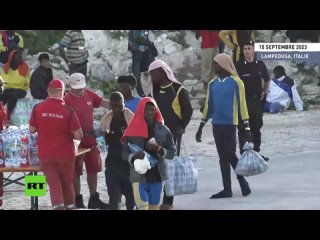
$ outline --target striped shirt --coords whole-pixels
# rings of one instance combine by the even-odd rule
[[[206,101],[205,106],[202,117],[202,121],[206,122],[212,117],[212,125],[238,125],[238,119],[239,115],[244,122],[249,119],[247,107],[245,97],[245,92],[244,85],[240,78],[233,76],[229,76],[224,79],[217,77],[210,82],[208,87]]]
[[[67,48],[66,55],[68,59],[71,63],[80,64],[85,63],[87,60],[89,56],[87,49],[85,47],[85,41],[83,33],[81,31],[73,30],[68,30],[65,35],[60,44],[61,45],[66,48]]]

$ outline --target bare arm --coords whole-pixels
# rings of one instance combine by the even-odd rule
[[[29,131],[30,133],[34,133],[37,132],[37,128],[30,125],[29,126]]]
[[[102,107],[109,108],[109,100],[105,99],[102,99],[100,107],[101,106]]]
[[[81,140],[83,137],[83,132],[81,128],[73,132],[73,138],[77,140]]]
[[[60,44],[59,46],[59,50],[62,58],[63,58],[67,65],[69,64],[69,61],[66,55],[64,48],[64,46]]]

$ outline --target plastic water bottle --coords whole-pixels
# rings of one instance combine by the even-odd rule
[[[106,143],[104,137],[102,136],[100,136],[96,138],[97,143],[98,143],[99,148],[101,152],[106,153],[107,151]]]
[[[131,152],[134,153],[141,151],[143,151],[145,154],[150,163],[151,167],[153,167],[157,164],[157,160],[152,156],[141,148],[141,147],[136,144],[133,144],[129,143],[128,145]]]

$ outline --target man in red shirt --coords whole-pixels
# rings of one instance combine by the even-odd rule
[[[109,101],[100,97],[92,91],[85,89],[86,83],[85,76],[80,73],[74,73],[69,77],[71,90],[64,98],[66,104],[74,109],[78,116],[84,135],[84,136],[80,144],[80,147],[91,148],[91,151],[87,153],[82,157],[76,159],[76,168],[75,166],[76,177],[74,185],[76,196],[75,200],[76,208],[85,208],[82,196],[80,193],[81,187],[80,177],[83,173],[83,162],[85,162],[87,177],[87,182],[89,187],[90,195],[88,206],[91,209],[109,209],[109,205],[100,201],[99,194],[97,191],[97,173],[102,171],[102,163],[99,149],[93,129],[93,116],[94,108],[105,107],[109,107]]]
[[[73,186],[74,176],[75,154],[75,149],[73,139],[81,140],[83,135],[77,115],[74,110],[66,106],[63,100],[64,88],[64,84],[61,80],[55,79],[50,82],[48,90],[49,97],[43,102],[35,106],[32,112],[29,124],[29,129],[30,133],[38,132],[38,154],[41,168],[46,176],[46,178],[50,191],[51,201],[53,208],[59,210],[75,208],[74,203],[75,195]]]
[[[218,44],[219,44],[218,30],[199,30],[197,31],[196,32],[196,37],[198,40],[201,36],[201,46],[202,68],[202,75],[201,77],[204,84],[205,91],[208,85],[209,81],[213,79],[213,59],[219,52]]]

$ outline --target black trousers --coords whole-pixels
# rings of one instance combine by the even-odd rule
[[[164,189],[163,204],[167,204],[171,206],[173,205],[174,197],[175,196],[166,196],[166,192],[164,187]],[[182,135],[181,135],[177,137],[174,137],[174,142],[176,143],[177,155],[178,156],[180,156],[181,145]]]
[[[236,126],[232,125],[213,125],[213,133],[220,161],[219,161],[223,184],[224,190],[232,192],[230,166],[230,164],[234,170],[238,162],[238,159],[236,155]],[[238,181],[244,181],[244,176],[237,175]]]
[[[122,193],[126,197],[126,206],[127,210],[134,210],[134,198],[132,184],[130,180],[129,165],[121,159],[121,149],[113,149],[109,147],[109,151],[105,161],[105,166],[106,168],[105,173],[105,177],[106,183],[108,190],[110,210],[115,210],[119,209],[119,196],[121,200]]]
[[[18,99],[23,98],[26,96],[26,91],[21,89],[5,89],[1,95],[0,96],[0,101],[4,102],[3,103],[3,105],[7,104],[7,109],[9,114],[11,114],[16,106]]]
[[[69,67],[69,73],[70,75],[74,73],[82,73],[86,78],[87,76],[87,62],[80,64],[71,63]]]
[[[259,97],[247,97],[246,99],[249,117],[249,122],[251,130],[252,138],[253,136],[254,149],[255,151],[260,152],[261,140],[261,129],[263,125],[263,104]],[[243,120],[239,119],[238,131],[239,145],[240,152],[242,155],[243,151],[243,147],[246,140],[245,139],[245,132]]]
[[[113,172],[114,172],[112,168],[108,170],[108,165],[105,172],[105,174],[107,187],[108,189],[109,201],[110,209],[113,210],[118,210],[119,208],[119,196],[124,195],[126,199],[126,206],[127,210],[133,210],[134,208],[134,198],[132,184],[130,181],[129,177],[122,174],[112,173]]]

